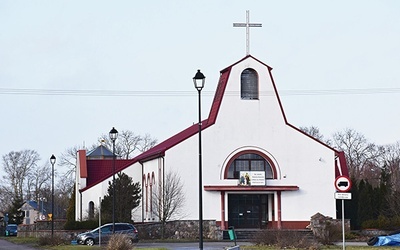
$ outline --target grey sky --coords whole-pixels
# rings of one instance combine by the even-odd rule
[[[400,140],[400,88],[399,84],[400,36],[400,1],[343,1],[264,1],[160,1],[61,1],[47,0],[36,1],[0,0],[0,93],[1,139],[0,154],[3,155],[13,150],[36,149],[45,162],[54,153],[58,158],[64,150],[75,145],[93,145],[101,134],[107,134],[113,125],[119,130],[131,130],[139,134],[148,133],[162,141],[197,121],[197,93],[192,84],[192,78],[199,67],[206,76],[206,85],[203,91],[203,118],[207,116],[219,75],[219,71],[245,56],[245,29],[232,27],[233,22],[245,22],[246,10],[250,10],[250,22],[262,23],[263,27],[250,30],[250,54],[274,68],[272,72],[289,122],[296,126],[317,126],[326,137],[345,128],[353,128],[366,136],[370,141],[380,144],[394,143]]]

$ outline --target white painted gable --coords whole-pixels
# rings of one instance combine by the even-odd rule
[[[229,195],[261,194],[267,197],[267,219],[279,227],[303,225],[317,212],[334,217],[336,212],[334,196],[335,165],[338,157],[342,157],[341,161],[343,166],[344,158],[332,148],[303,133],[287,121],[272,76],[270,67],[251,56],[247,56],[235,64],[221,71],[221,75],[209,116],[202,123],[203,208],[205,220],[215,220],[220,223],[229,225]],[[135,221],[157,221],[150,207],[151,185],[162,185],[166,172],[173,171],[180,175],[185,187],[186,202],[184,207],[185,215],[179,219],[198,220],[199,169],[198,160],[198,124],[194,125],[175,135],[134,159],[133,164],[123,171],[131,174],[134,180],[142,183],[143,193],[142,206],[136,210],[133,216]],[[227,170],[236,157],[248,152],[260,154],[273,166],[274,178],[266,180],[265,187],[238,187],[238,179],[227,179]],[[241,73],[249,67],[258,73],[258,98],[250,100],[241,98]],[[86,189],[82,196],[82,204],[87,204],[90,199],[95,200],[99,193],[105,190],[104,180],[103,185]]]

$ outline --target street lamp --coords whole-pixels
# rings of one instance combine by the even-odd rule
[[[40,200],[42,204],[41,207],[41,211],[42,215],[40,216],[40,220],[43,220],[41,219],[45,217],[43,217],[44,215],[44,201],[48,202],[47,201],[45,197],[42,197],[38,199]]]
[[[199,144],[199,249],[203,249],[203,227],[202,198],[202,151],[201,130],[201,90],[203,89],[205,81],[205,76],[198,70],[196,74],[193,78],[194,85],[198,92],[198,116],[199,120],[198,124]]]
[[[115,231],[115,142],[118,136],[118,132],[114,127],[110,130],[109,135],[113,145],[113,182],[112,187],[113,191],[112,210],[112,224],[113,222],[112,232],[114,235]]]
[[[54,165],[56,161],[56,158],[53,153],[52,156],[50,158],[50,162],[52,166],[52,210],[51,227],[51,235],[53,241],[54,233],[54,217],[55,219],[54,212]]]

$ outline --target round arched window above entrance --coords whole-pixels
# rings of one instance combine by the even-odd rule
[[[268,160],[267,158],[256,152],[248,152],[239,154],[232,158],[228,164],[228,168],[225,174],[225,179],[238,179],[241,171],[265,171],[265,179],[276,179],[274,168]]]

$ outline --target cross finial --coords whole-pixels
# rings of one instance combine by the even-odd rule
[[[249,20],[249,10],[246,10],[246,23],[233,23],[233,27],[246,27],[246,55],[248,55],[250,54],[249,49],[249,39],[250,41],[249,34],[249,28],[252,27],[262,27],[262,24],[258,23],[250,23]]]

